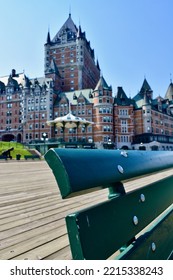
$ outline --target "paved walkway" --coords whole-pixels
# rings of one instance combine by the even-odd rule
[[[34,260],[41,259],[57,259],[71,259],[71,255],[69,245],[64,218],[69,213],[104,200],[107,198],[107,190],[103,190],[85,195],[83,200],[77,197],[65,200],[61,199],[58,188],[52,173],[45,161],[1,161],[0,164],[0,259],[19,259],[30,259]],[[154,180],[158,179],[158,175],[153,175],[148,177],[129,182],[125,184],[127,190],[140,187],[145,183],[149,183]],[[159,175],[161,177],[172,174],[172,169]]]

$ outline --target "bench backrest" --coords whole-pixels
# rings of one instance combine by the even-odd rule
[[[45,156],[46,160],[53,172],[58,184],[63,199],[100,188],[104,188],[108,187],[110,191],[109,199],[104,202],[69,215],[66,217],[66,221],[72,253],[74,259],[107,259],[118,250],[130,244],[117,258],[140,259],[164,259],[171,258],[173,243],[172,225],[173,181],[172,176],[150,184],[140,189],[135,190],[129,193],[125,193],[123,182],[140,176],[144,176],[156,172],[173,167],[173,152],[138,151],[100,150],[60,149],[50,149]],[[165,211],[161,218],[151,225],[150,230],[134,242],[136,235],[161,214]]]

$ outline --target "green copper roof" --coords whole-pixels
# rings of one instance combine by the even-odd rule
[[[79,90],[67,92],[63,92],[59,94],[58,95],[54,105],[55,105],[55,106],[59,104],[60,99],[64,98],[65,97],[67,98],[71,105],[77,105],[78,103],[79,98],[82,98],[82,96],[87,104],[92,103],[93,103],[93,96],[92,94],[93,90],[91,89],[81,89],[83,90]]]
[[[141,88],[140,93],[145,93],[147,91],[152,91],[152,90],[146,79],[147,78],[145,78]]]
[[[116,94],[115,100],[115,104],[124,106],[128,106],[135,103],[134,102],[131,98],[128,98],[124,91],[122,87],[118,87],[117,96]]]

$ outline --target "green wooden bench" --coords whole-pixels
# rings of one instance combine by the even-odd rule
[[[81,259],[98,260],[110,258],[117,251],[116,259],[173,259],[173,176],[169,176],[136,190],[126,193],[123,184],[126,181],[153,173],[157,176],[158,172],[166,169],[173,168],[173,152],[165,151],[132,151],[108,150],[57,149],[50,149],[45,156],[46,161],[52,170],[55,177],[63,199],[68,198],[103,188],[109,188],[109,196],[103,202],[83,210],[70,214],[66,218],[67,228],[73,259]]]
[[[36,159],[40,159],[40,156],[38,155],[24,155],[25,160],[32,159],[32,160]]]

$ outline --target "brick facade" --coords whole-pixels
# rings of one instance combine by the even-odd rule
[[[81,27],[77,28],[70,15],[67,20],[52,40],[48,31],[47,41],[45,45],[45,76],[38,79],[30,79],[23,73],[17,74],[15,70],[8,76],[0,77],[0,140],[29,143],[39,142],[42,138],[44,132],[49,141],[70,142],[94,142],[98,148],[109,147],[129,149],[148,149],[173,150],[173,87],[172,80],[164,97],[153,98],[153,93],[146,79],[144,79],[141,89],[133,98],[128,98],[122,87],[117,87],[117,92],[113,94],[112,87],[107,84],[103,76],[100,76],[100,69],[98,61],[95,61],[94,52],[86,38],[85,32],[82,32]],[[61,116],[67,115],[70,111],[73,115],[81,117],[94,123],[92,126],[80,126],[77,128],[65,128],[65,132],[61,127],[48,126],[47,122]]]

